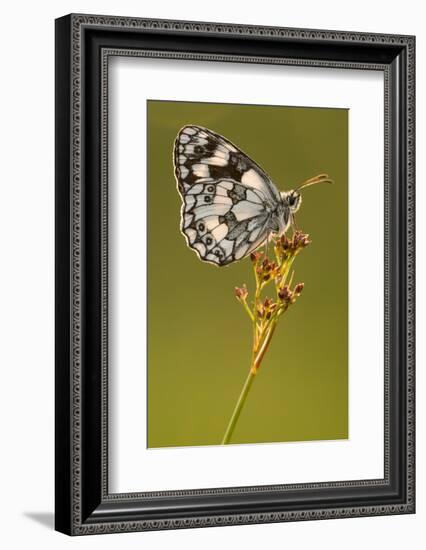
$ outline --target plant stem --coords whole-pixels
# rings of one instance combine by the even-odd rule
[[[275,330],[276,326],[276,320],[273,325],[272,325],[264,339],[261,347],[257,355],[254,360],[252,369],[255,373],[257,371],[264,356],[269,345]]]
[[[274,247],[275,259],[272,263],[267,256],[267,252],[255,253],[251,255],[255,280],[255,287],[253,305],[252,310],[246,302],[248,292],[245,283],[242,288],[235,287],[236,298],[242,303],[252,322],[253,330],[252,355],[250,369],[226,430],[221,444],[229,444],[252,384],[271,342],[280,316],[287,311],[288,307],[295,302],[303,287],[303,283],[298,284],[292,291],[291,287],[295,271],[291,272],[289,283],[287,281],[295,258],[301,249],[309,244],[308,236],[296,231],[291,240],[282,236],[276,239]],[[267,297],[262,301],[262,289],[273,281],[276,292],[276,302]],[[307,181],[306,185],[316,183],[316,179]],[[325,181],[325,176],[320,176],[321,181]]]
[[[225,433],[222,443],[224,445],[229,443],[243,407],[252,384],[259,368],[261,362],[270,343],[277,323],[275,321],[272,326],[266,334],[259,351],[257,353],[253,349],[253,357],[251,366],[249,372],[242,390]]]
[[[253,323],[255,320],[253,314],[250,309],[246,301],[247,300],[242,300],[242,303],[245,309],[249,316]]]
[[[229,423],[222,441],[222,445],[228,444],[232,436],[234,429],[239,417],[244,404],[254,379],[256,373],[251,367],[236,405]]]

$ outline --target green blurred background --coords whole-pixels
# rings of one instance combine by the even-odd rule
[[[186,124],[202,125],[228,138],[259,164],[269,175],[280,190],[290,190],[309,177],[325,172],[335,180],[335,185],[319,185],[303,191],[303,203],[296,217],[298,227],[311,235],[312,244],[297,257],[294,282],[304,281],[305,288],[299,300],[281,319],[238,422],[231,443],[248,443],[344,439],[348,437],[348,111],[340,109],[155,101],[148,101],[148,382],[148,447],[219,445],[250,367],[251,327],[248,317],[234,296],[234,287],[246,283],[251,292],[253,285],[251,264],[248,258],[222,269],[201,261],[187,246],[179,228],[181,201],[176,189],[172,159],[173,143],[180,128]]]

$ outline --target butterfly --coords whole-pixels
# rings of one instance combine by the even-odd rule
[[[186,125],[179,132],[175,140],[173,157],[177,187],[182,199],[181,220],[181,230],[186,239],[188,246],[196,252],[201,260],[213,263],[218,266],[224,266],[244,258],[261,246],[272,235],[283,235],[291,225],[295,227],[294,215],[300,207],[302,200],[300,189],[322,182],[332,182],[325,173],[306,181],[294,190],[280,192],[265,171],[228,139],[204,127],[193,125]]]

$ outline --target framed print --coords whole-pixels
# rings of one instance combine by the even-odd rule
[[[72,14],[56,20],[56,529],[70,535],[414,513],[414,65],[415,37]]]

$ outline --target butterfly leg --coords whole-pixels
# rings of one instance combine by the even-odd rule
[[[265,257],[268,257],[269,250],[270,238],[270,233],[268,233],[266,240],[265,253]]]

